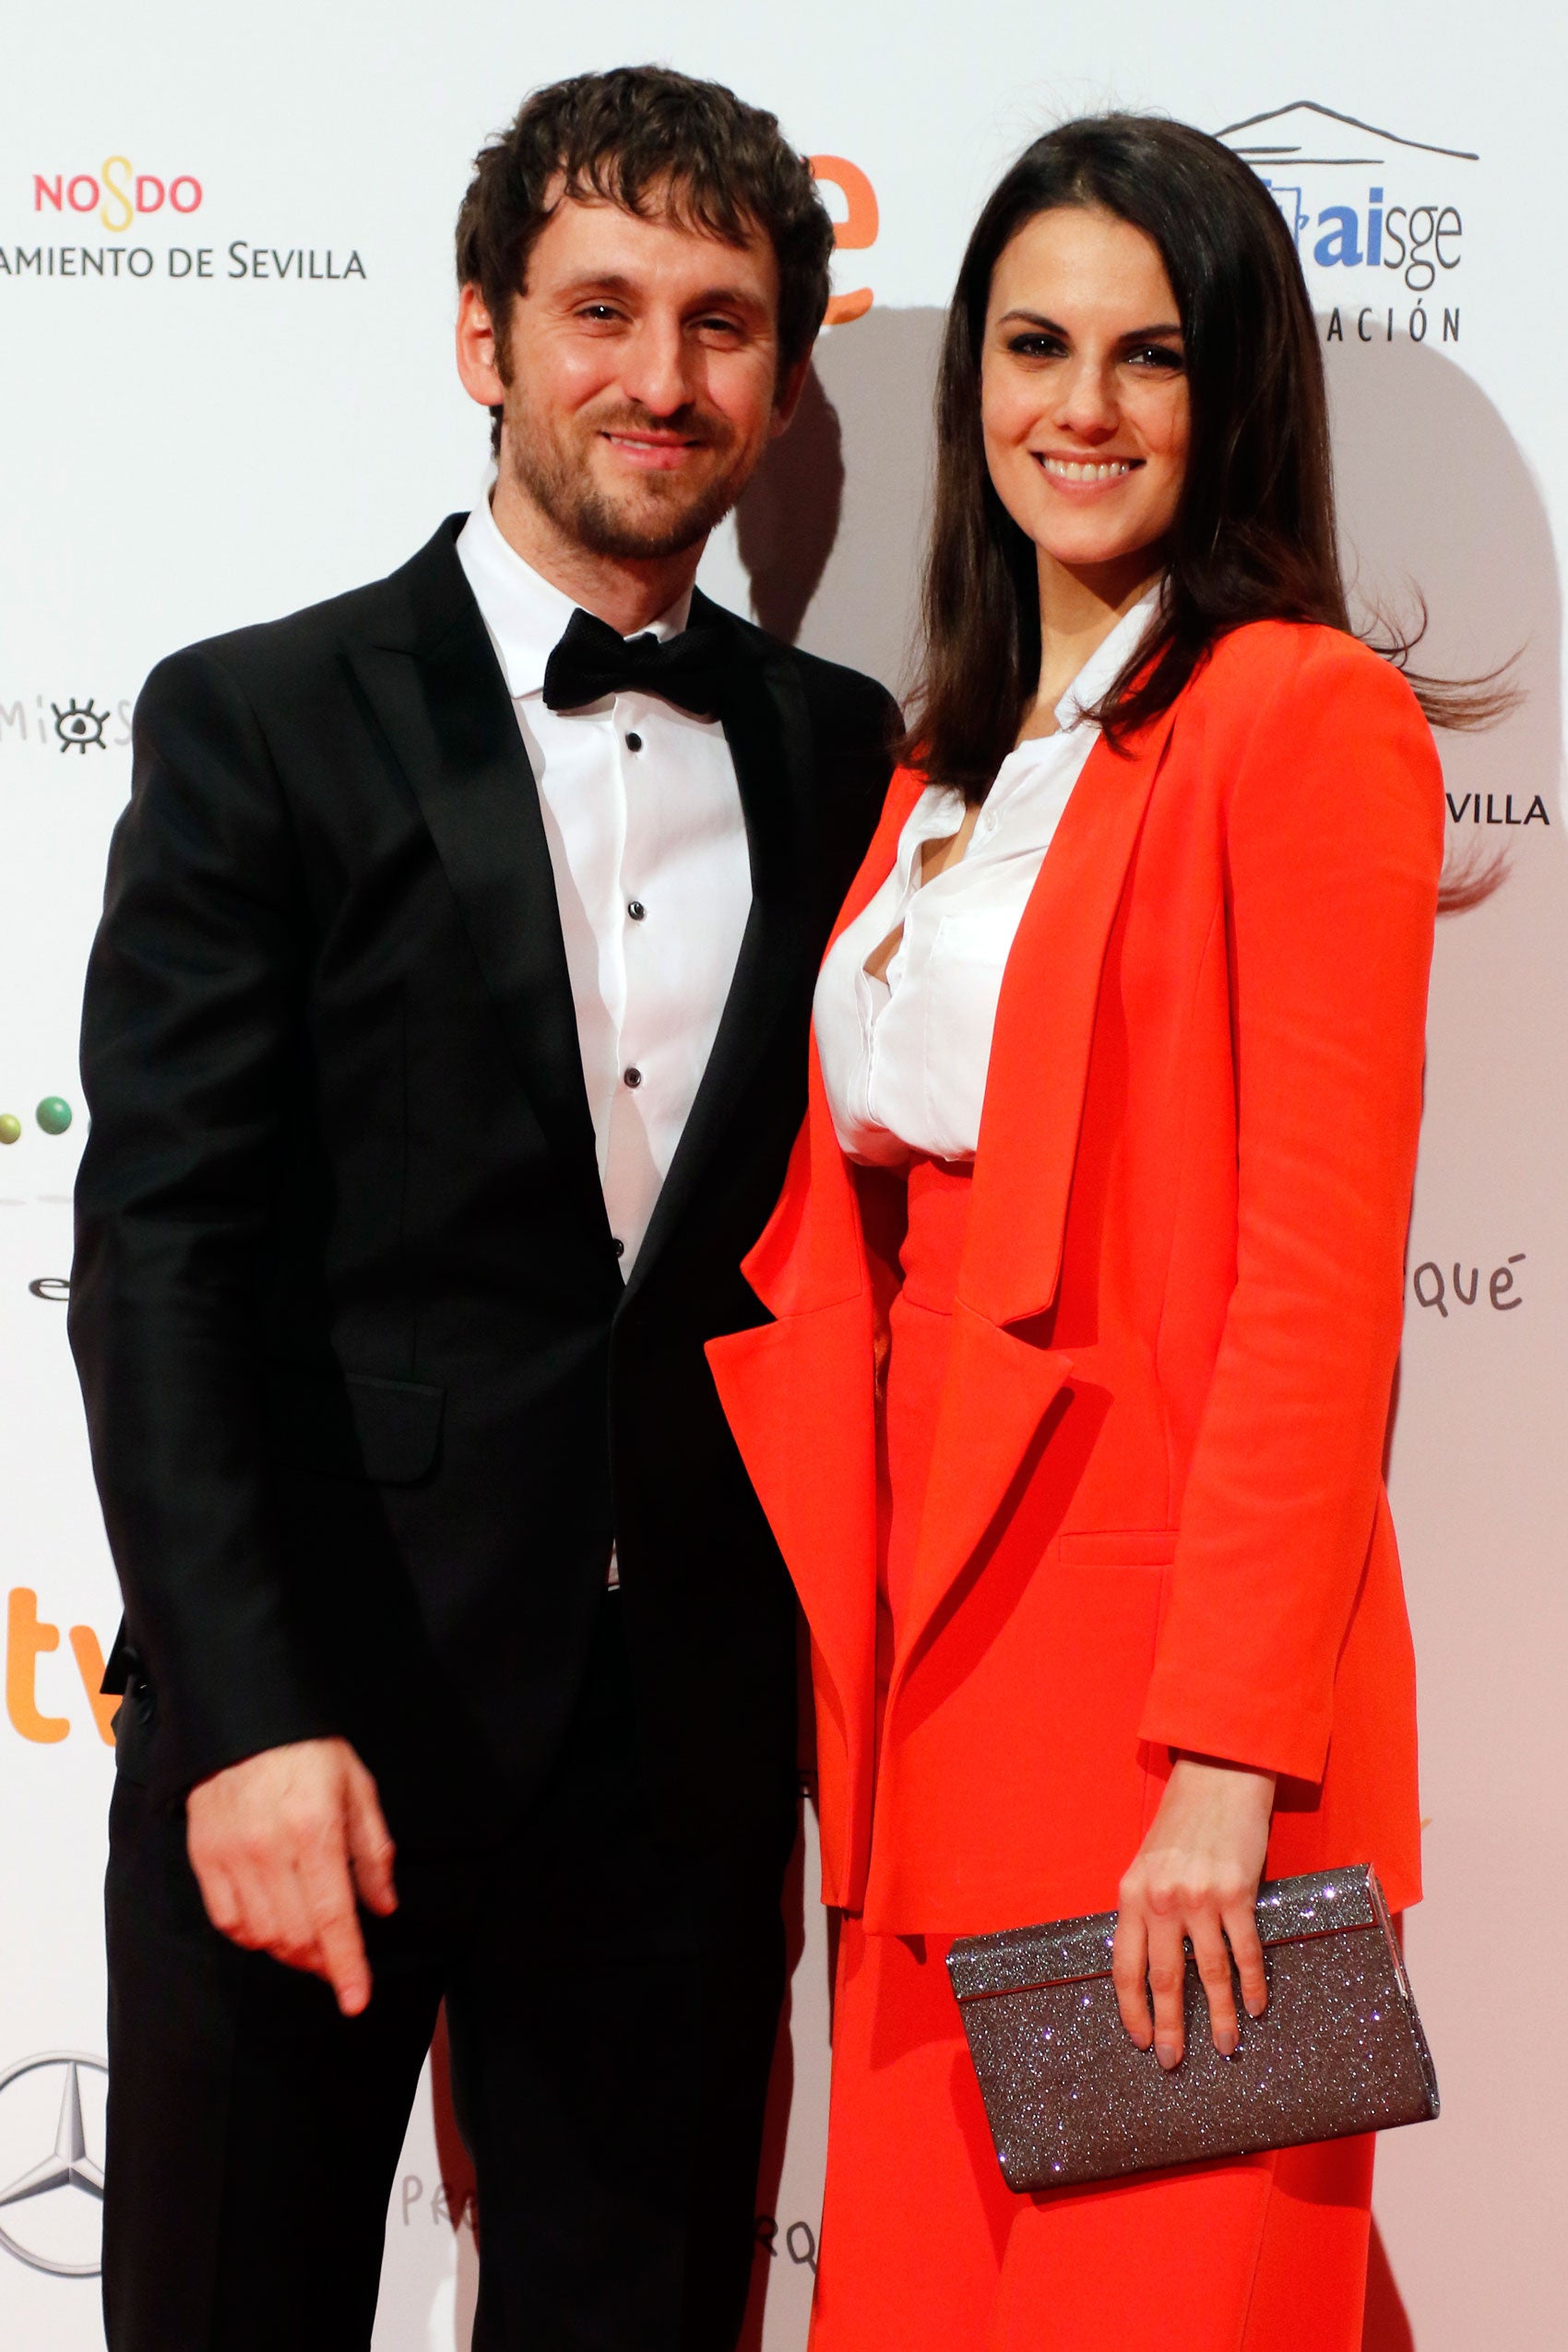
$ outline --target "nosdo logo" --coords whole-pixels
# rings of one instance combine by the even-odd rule
[[[1405,137],[1312,101],[1303,100],[1226,126],[1218,135],[1253,167],[1278,206],[1310,279],[1318,272],[1334,272],[1322,288],[1335,305],[1325,327],[1326,340],[1346,340],[1343,308],[1356,303],[1351,332],[1359,342],[1392,341],[1397,330],[1420,343],[1437,323],[1443,342],[1459,340],[1457,278],[1465,255],[1460,170],[1479,160],[1476,153]],[[1424,300],[1430,295],[1441,303],[1441,323],[1429,316]],[[1350,286],[1339,272],[1367,273]]]
[[[196,285],[221,279],[337,285],[367,279],[366,264],[358,250],[339,245],[281,245],[248,236],[233,237],[223,249],[200,240],[209,234],[205,184],[191,171],[141,171],[122,152],[108,156],[95,170],[33,172],[30,185],[31,211],[46,231],[35,243],[0,244],[0,279],[19,285],[30,279],[141,282],[162,279]],[[84,242],[53,242],[59,229]]]
[[[193,174],[181,172],[171,177],[135,171],[129,157],[115,154],[105,159],[96,172],[33,173],[33,211],[96,215],[102,226],[113,234],[125,233],[138,218],[169,209],[186,216],[199,210],[203,201],[203,185]]]

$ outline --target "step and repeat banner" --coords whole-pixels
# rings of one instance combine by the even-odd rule
[[[110,831],[129,788],[129,711],[148,666],[173,646],[325,596],[391,568],[483,487],[488,432],[451,370],[450,228],[474,149],[539,81],[654,54],[771,106],[815,163],[840,229],[835,308],[800,419],[705,562],[709,590],[810,647],[905,682],[940,317],[968,227],[992,182],[1038,127],[1112,102],[1168,111],[1220,134],[1253,164],[1289,223],[1313,289],[1331,384],[1346,539],[1362,596],[1430,614],[1424,665],[1472,673],[1515,657],[1523,702],[1494,732],[1444,743],[1453,868],[1496,886],[1441,925],[1391,1476],[1422,1670],[1428,1902],[1408,1920],[1408,1954],[1443,2082],[1443,2120],[1382,2147],[1366,2335],[1374,2352],[1547,2352],[1563,2341],[1559,2269],[1568,2055],[1550,2006],[1568,1922],[1560,1829],[1565,1650],[1568,915],[1559,539],[1568,521],[1556,167],[1567,42],[1558,9],[1506,0],[1484,22],[1445,0],[1334,0],[1267,15],[1228,0],[1064,10],[998,0],[980,12],[804,0],[776,15],[695,0],[562,12],[529,0],[274,0],[267,9],[86,1],[9,12],[0,103],[0,1527],[5,1692],[0,1752],[0,2340],[16,2352],[89,2352],[101,2345],[97,2281],[105,2072],[100,1902],[113,1715],[96,1687],[118,1611],[65,1338],[72,1178],[85,1124],[75,1054],[78,998]],[[826,1957],[809,1808],[791,1914],[797,1961],[757,2229],[754,2352],[802,2352],[816,2253],[827,2074]],[[467,2347],[476,2277],[470,2191],[435,2049],[391,2202],[377,2352]]]

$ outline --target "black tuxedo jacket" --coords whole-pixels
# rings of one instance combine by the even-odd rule
[[[344,1734],[366,1759],[404,1850],[466,1848],[505,1835],[542,1785],[575,1694],[614,1540],[644,1733],[666,1829],[692,1849],[732,1853],[790,1804],[795,1724],[792,1591],[719,1411],[702,1343],[763,1317],[737,1266],[773,1207],[802,1109],[810,993],[829,925],[870,837],[886,781],[892,703],[878,683],[786,647],[699,598],[693,614],[727,631],[731,654],[722,713],[747,825],[754,897],[712,1059],[632,1277],[624,1283],[605,1215],[539,797],[502,676],[454,550],[459,517],[390,578],[292,617],[184,650],[155,670],[137,707],[132,801],[116,831],[85,1002],[82,1072],[92,1123],[80,1171],[70,1327],[126,1619],[116,1651],[121,1765],[167,1798],[246,1753],[311,1735]]]

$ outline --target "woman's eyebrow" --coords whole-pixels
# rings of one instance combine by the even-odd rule
[[[1016,308],[1004,315],[997,322],[999,327],[1014,323],[1023,324],[1067,339],[1067,330],[1048,316],[1024,308]],[[1129,344],[1161,339],[1181,338],[1182,330],[1179,323],[1165,322],[1142,327],[1125,333],[1117,339],[1121,343]]]

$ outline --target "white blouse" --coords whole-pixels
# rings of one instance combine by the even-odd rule
[[[916,1153],[955,1161],[971,1160],[977,1148],[989,1058],[1004,971],[1025,909],[1064,809],[1100,732],[1085,714],[1110,687],[1151,623],[1158,600],[1158,585],[1123,617],[1089,659],[1056,707],[1057,734],[1024,742],[1003,761],[962,859],[921,885],[922,844],[953,836],[965,815],[961,796],[950,787],[928,786],[903,827],[893,872],[859,917],[842,932],[825,960],[814,999],[815,1033],[827,1098],[841,1146],[858,1163],[894,1166]],[[903,936],[882,980],[870,978],[864,965],[901,922]]]

